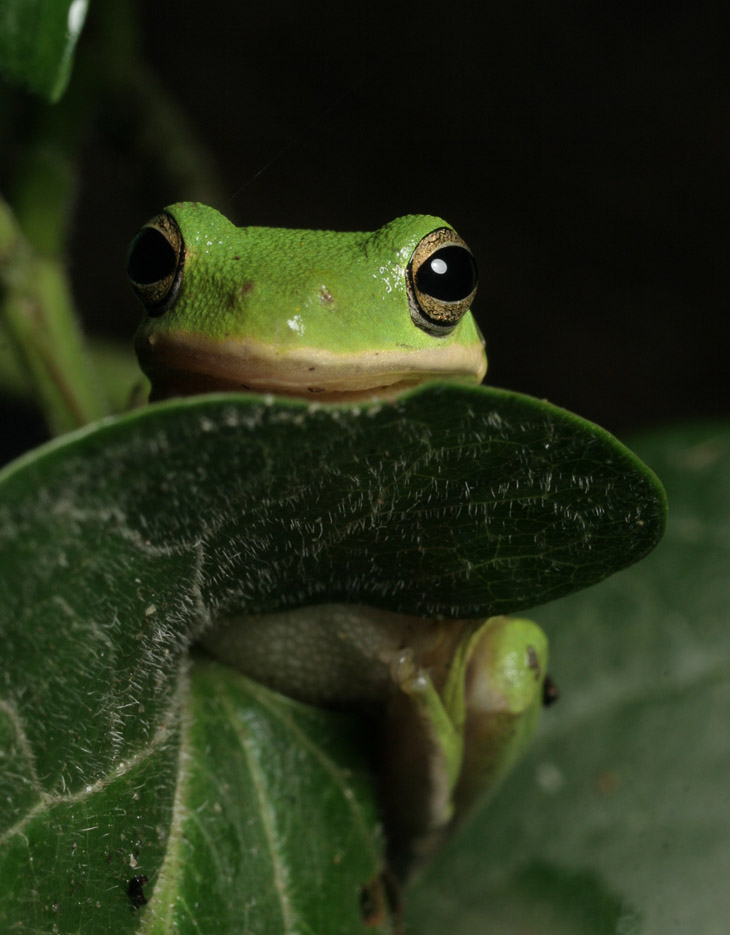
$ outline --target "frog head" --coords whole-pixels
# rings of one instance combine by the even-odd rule
[[[126,268],[133,288],[145,307],[145,316],[135,335],[135,347],[142,366],[152,382],[152,398],[219,390],[267,392],[328,401],[345,401],[393,395],[426,380],[443,379],[479,384],[487,371],[484,341],[469,310],[478,286],[476,264],[469,248],[454,230],[440,218],[424,215],[401,217],[370,233],[297,230],[235,226],[217,211],[195,202],[172,205],[142,228],[131,244]]]

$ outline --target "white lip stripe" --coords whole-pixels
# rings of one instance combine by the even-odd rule
[[[346,354],[311,348],[298,348],[284,352],[279,346],[253,341],[219,341],[181,334],[159,333],[144,341],[137,349],[143,367],[154,382],[166,382],[166,376],[181,383],[185,373],[206,379],[221,389],[245,386],[256,391],[307,395],[318,392],[329,393],[361,392],[402,383],[412,384],[430,379],[454,379],[472,383],[480,383],[486,373],[486,359],[481,345],[455,345],[408,349],[388,349],[362,353]]]

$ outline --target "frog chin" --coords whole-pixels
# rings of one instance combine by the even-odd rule
[[[151,401],[177,396],[214,392],[238,392],[269,393],[324,402],[349,402],[390,398],[425,381],[446,380],[472,384],[480,383],[486,373],[486,361],[482,347],[441,346],[428,349],[388,349],[348,355],[312,348],[283,351],[281,347],[260,342],[215,341],[172,332],[137,337],[136,348],[142,368],[152,383]]]

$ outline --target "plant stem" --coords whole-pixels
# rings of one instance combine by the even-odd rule
[[[105,415],[107,408],[102,392],[85,354],[81,333],[77,323],[69,283],[62,263],[57,259],[42,256],[32,248],[23,235],[7,203],[0,197],[0,281],[4,294],[2,314],[8,336],[17,354],[24,362],[34,387],[36,398],[52,431],[57,434],[77,427]]]

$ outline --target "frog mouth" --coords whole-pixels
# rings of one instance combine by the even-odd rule
[[[427,381],[446,380],[472,384],[480,384],[486,372],[486,359],[482,347],[444,346],[429,348],[396,348],[346,354],[314,348],[283,349],[279,346],[249,339],[245,341],[218,340],[169,332],[137,337],[136,349],[142,368],[152,382],[151,401],[177,396],[214,392],[240,392],[269,393],[325,402],[341,402],[389,398],[406,389]]]

